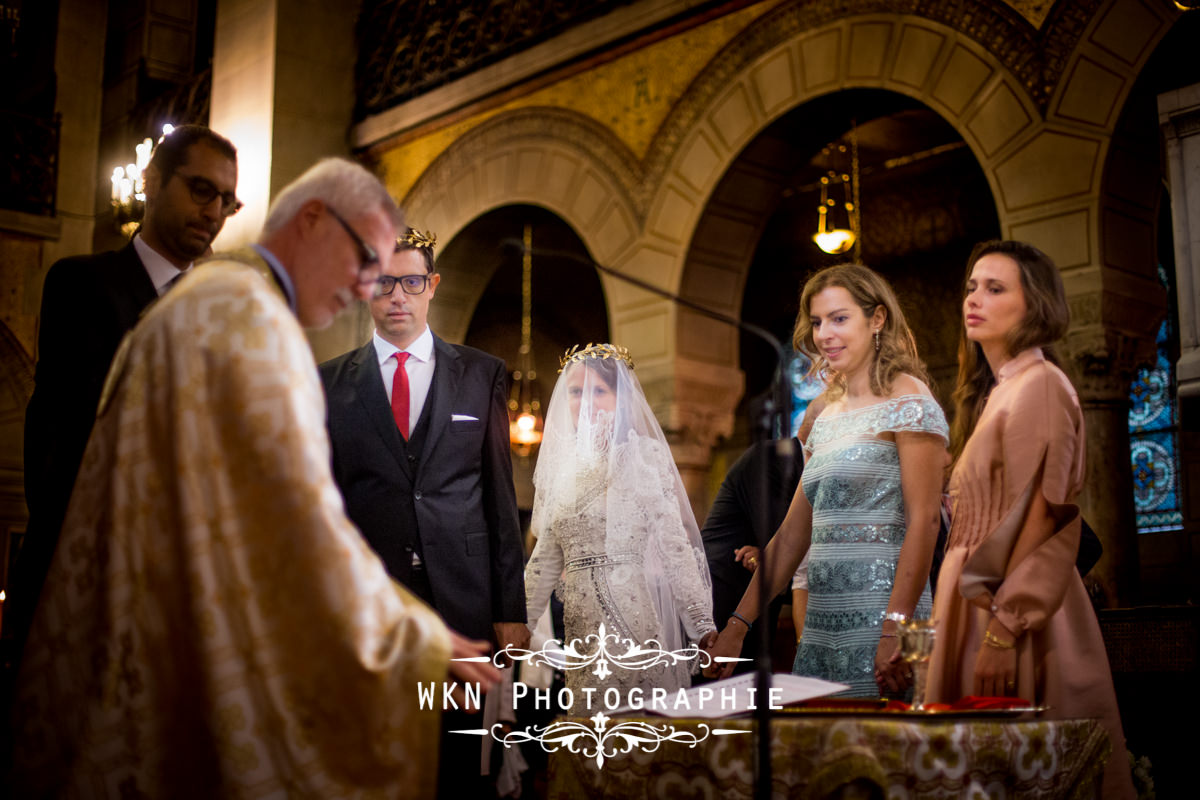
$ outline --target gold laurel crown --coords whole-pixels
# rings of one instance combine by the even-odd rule
[[[586,359],[618,359],[624,361],[630,369],[634,369],[634,363],[627,348],[622,346],[604,343],[600,344],[589,343],[584,347],[575,345],[566,351],[560,358],[560,368],[558,372],[560,375],[569,363],[580,362]]]
[[[437,239],[436,233],[428,232],[423,233],[415,229],[411,229],[404,234],[397,237],[397,243],[398,247],[405,246],[416,248],[432,248],[436,245]]]

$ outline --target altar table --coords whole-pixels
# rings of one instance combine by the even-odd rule
[[[1096,720],[1034,720],[979,718],[786,715],[771,720],[772,794],[775,798],[837,798],[848,783],[858,780],[860,787],[879,786],[885,798],[1098,798],[1103,766],[1111,748],[1107,734]],[[604,759],[602,766],[581,752],[560,749],[549,755],[549,800],[585,798],[673,798],[735,800],[752,798],[756,740],[752,733],[713,735],[715,729],[753,731],[753,719],[690,720],[624,717],[607,720],[608,729],[630,720],[699,739],[694,748],[678,741],[645,744]]]

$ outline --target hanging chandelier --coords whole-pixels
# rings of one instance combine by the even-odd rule
[[[508,403],[510,424],[510,445],[516,454],[527,457],[542,439],[544,422],[533,363],[531,340],[531,309],[532,237],[531,226],[525,225],[523,236],[522,263],[522,297],[521,342],[518,357],[518,368],[512,372],[512,387]]]
[[[850,173],[841,172],[831,169],[820,179],[821,197],[818,213],[818,230],[811,238],[821,250],[830,254],[843,254],[853,247],[855,251],[855,260],[861,261],[861,221],[859,211],[859,165],[856,126],[852,124],[850,136]],[[832,218],[838,204],[833,195],[840,184],[847,227],[838,227]],[[843,144],[830,144],[823,149],[822,153],[834,159],[834,153],[845,154],[848,148]]]

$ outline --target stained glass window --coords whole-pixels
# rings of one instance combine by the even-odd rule
[[[1128,418],[1135,499],[1136,525],[1139,533],[1182,530],[1182,509],[1179,488],[1179,464],[1177,446],[1178,415],[1174,369],[1169,359],[1168,346],[1173,332],[1169,315],[1158,331],[1156,361],[1151,365],[1140,369],[1131,387],[1131,407]],[[1160,266],[1160,278],[1167,284],[1165,272]]]
[[[821,394],[825,387],[822,382],[807,374],[811,366],[811,360],[800,351],[793,351],[792,357],[785,369],[785,374],[792,390],[792,416],[791,434],[795,435],[802,422],[809,403]]]

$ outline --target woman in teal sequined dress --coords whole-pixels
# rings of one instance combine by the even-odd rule
[[[794,674],[815,676],[851,685],[850,695],[860,696],[877,691],[873,660],[881,640],[881,627],[895,587],[895,577],[907,530],[899,453],[895,434],[915,433],[945,439],[947,428],[943,412],[932,397],[916,392],[840,413],[827,411],[817,420],[806,446],[807,461],[802,479],[802,489],[813,510],[809,565],[809,598],[803,639],[793,669]],[[923,573],[926,578],[913,605],[898,605],[898,609],[915,618],[928,618],[932,609],[927,566]]]
[[[821,270],[804,285],[794,339],[795,346],[813,357],[814,368],[829,383],[829,403],[817,420],[806,443],[806,466],[787,516],[766,552],[769,591],[777,593],[786,585],[805,553],[809,552],[809,598],[803,637],[793,672],[849,685],[846,695],[871,696],[904,692],[911,685],[911,671],[899,656],[895,617],[928,617],[931,606],[928,579],[938,526],[940,497],[947,457],[948,429],[943,412],[926,385],[913,338],[891,288],[880,276],[863,266],[845,265]],[[749,625],[758,614],[758,583],[765,577],[759,569],[710,655],[737,655]]]

